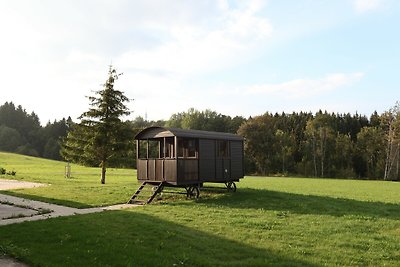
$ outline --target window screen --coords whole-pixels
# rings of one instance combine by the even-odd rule
[[[224,158],[225,158],[230,156],[229,149],[229,142],[225,140],[220,140],[218,141],[217,142],[217,157]]]

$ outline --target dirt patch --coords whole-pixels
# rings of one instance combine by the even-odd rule
[[[49,185],[41,183],[27,182],[14,180],[4,179],[0,179],[0,191],[3,190],[8,190],[26,188],[31,188],[38,187],[47,186]]]

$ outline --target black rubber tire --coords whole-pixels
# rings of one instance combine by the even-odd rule
[[[199,188],[196,186],[192,186],[186,189],[187,191],[187,197],[190,198],[198,198],[200,193]]]
[[[236,192],[237,188],[235,183],[233,182],[230,182],[226,183],[226,185],[228,192]]]

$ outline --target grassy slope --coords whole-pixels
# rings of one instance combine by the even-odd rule
[[[297,266],[361,266],[398,266],[400,262],[400,183],[371,181],[333,180],[273,178],[253,178],[247,177],[238,184],[238,192],[233,194],[208,192],[199,200],[168,200],[154,204],[129,210],[108,212],[40,221],[0,227],[0,252],[16,256],[35,266],[221,266]],[[105,189],[90,183],[98,183],[98,179],[93,177],[80,185],[78,191],[85,194],[76,201],[84,204],[86,197],[92,206],[104,203],[101,197],[93,197],[93,188]],[[65,182],[61,174],[58,183],[31,175],[28,180],[51,182],[60,191],[69,191],[68,187],[74,188],[70,183],[80,183],[81,178]],[[120,181],[106,190],[113,190],[110,199],[119,191],[114,188],[124,187]],[[38,189],[33,189],[30,194],[45,195]],[[16,168],[18,176],[24,173]],[[55,169],[49,166],[49,172]]]
[[[126,202],[131,194],[137,189],[138,185],[136,178],[136,170],[128,169],[108,169],[105,186],[100,184],[100,168],[90,168],[77,165],[71,163],[71,168],[72,178],[68,179],[64,178],[64,171],[66,163],[62,162],[8,153],[0,152],[0,166],[9,170],[16,170],[17,176],[0,176],[0,178],[23,180],[50,184],[51,186],[31,189],[22,189],[9,191],[8,194],[65,205],[80,208],[95,206],[103,206]]]

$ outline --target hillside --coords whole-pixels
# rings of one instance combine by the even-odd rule
[[[0,227],[0,253],[16,257],[34,266],[174,266],[179,265],[202,266],[363,266],[398,266],[400,262],[400,201],[398,197],[400,192],[400,183],[394,182],[297,178],[246,177],[239,182],[237,193],[228,193],[223,190],[203,191],[199,200],[189,200],[184,197],[165,198],[150,205],[119,211],[110,211],[97,214],[82,215]],[[72,179],[65,179],[63,173],[66,163],[0,152],[0,166],[16,170],[16,179],[52,184],[47,187],[18,190],[6,193],[77,207],[98,206],[125,202],[137,186],[135,171],[127,169],[110,169],[106,186],[99,183],[99,169],[72,165]]]
[[[130,169],[117,169],[109,168],[107,174],[107,182],[104,186],[100,184],[100,168],[92,168],[71,164],[71,170],[72,178],[66,179],[64,174],[66,163],[64,162],[4,152],[0,152],[0,166],[8,170],[12,170],[16,171],[16,176],[0,176],[2,178],[21,180],[50,184],[50,186],[41,188],[12,190],[12,192],[6,192],[9,194],[66,205],[78,208],[96,206],[102,206],[126,202],[129,197],[137,187],[136,170]],[[88,188],[90,188],[90,192],[88,195]]]

